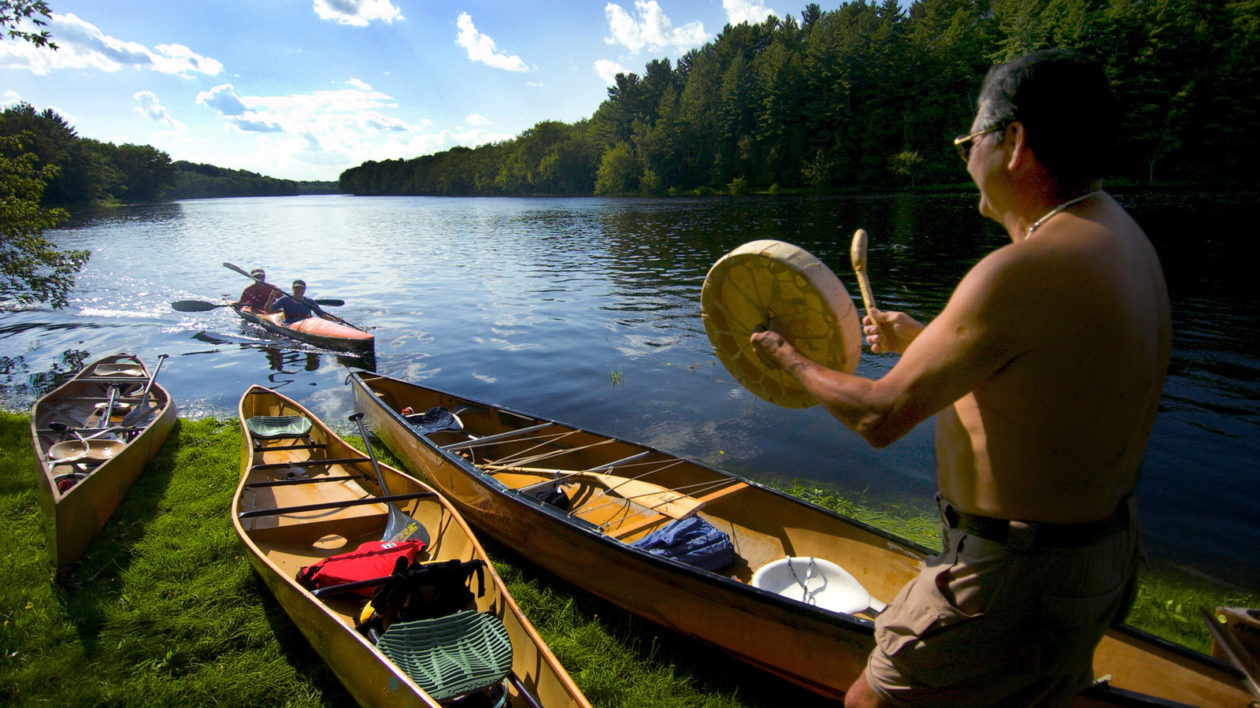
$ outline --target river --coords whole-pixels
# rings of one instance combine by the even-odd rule
[[[716,360],[699,317],[699,295],[707,270],[722,255],[745,241],[770,237],[798,244],[828,264],[857,298],[847,247],[858,226],[870,233],[869,270],[878,303],[928,320],[938,311],[961,275],[1006,236],[976,213],[974,194],[653,199],[363,198],[336,196],[201,200],[122,208],[82,215],[50,235],[60,247],[93,251],[65,309],[0,308],[0,406],[17,411],[89,360],[123,350],[152,361],[169,353],[159,377],[185,416],[233,417],[240,394],[253,382],[276,387],[344,431],[354,403],[344,379],[349,367],[372,366],[382,373],[640,441],[757,479],[817,482],[876,505],[897,502],[928,511],[934,493],[931,423],[885,449],[875,451],[820,409],[781,409],[746,392]],[[1177,193],[1118,194],[1155,241],[1167,273],[1175,320],[1173,360],[1138,492],[1151,557],[1255,592],[1260,582],[1260,305],[1238,247],[1257,201],[1255,194]],[[264,265],[272,283],[306,279],[310,297],[345,299],[337,315],[372,328],[378,340],[374,363],[273,340],[226,309],[181,314],[169,306],[175,300],[235,298],[248,280],[221,265],[225,260],[247,269]],[[878,377],[894,360],[864,350],[858,373]]]

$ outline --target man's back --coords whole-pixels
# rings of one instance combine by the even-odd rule
[[[1133,488],[1157,408],[1169,356],[1170,330],[1168,298],[1157,256],[1143,232],[1111,197],[1101,196],[1070,214],[1059,215],[1030,239],[1004,247],[981,262],[963,282],[936,326],[948,325],[950,309],[989,320],[983,326],[1003,331],[1008,359],[990,378],[937,416],[938,483],[944,496],[966,511],[993,517],[1066,523],[1088,521],[1107,516]]]

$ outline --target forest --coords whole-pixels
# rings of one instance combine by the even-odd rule
[[[300,182],[269,177],[252,172],[183,161],[172,161],[167,153],[147,145],[116,145],[78,136],[74,128],[52,109],[38,111],[29,104],[21,103],[0,112],[0,136],[11,137],[16,141],[3,157],[13,158],[20,154],[29,154],[37,167],[51,166],[41,201],[42,206],[73,208],[106,204],[155,202],[178,199],[253,196],[283,196],[310,193],[339,192],[336,182]]]
[[[1044,47],[1074,48],[1102,64],[1124,105],[1125,118],[1109,178],[1144,185],[1255,185],[1254,166],[1260,147],[1260,0],[918,0],[904,10],[896,0],[856,1],[827,12],[811,3],[796,17],[726,27],[713,41],[678,58],[648,61],[643,74],[620,74],[591,118],[571,124],[544,120],[510,141],[410,158],[367,162],[340,174],[341,190],[360,195],[676,195],[790,189],[843,190],[954,185],[967,181],[950,141],[970,126],[981,80],[990,66]]]

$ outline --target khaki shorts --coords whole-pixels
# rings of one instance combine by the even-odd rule
[[[1093,681],[1092,655],[1108,626],[1124,617],[1136,591],[1136,573],[1142,557],[1136,516],[1132,516],[1127,528],[1084,547],[1021,551],[950,528],[943,528],[944,552],[931,560],[875,621],[876,648],[867,665],[867,680],[878,695],[895,706],[1023,706],[1064,704]]]

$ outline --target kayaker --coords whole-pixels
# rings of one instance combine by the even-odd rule
[[[286,294],[275,300],[271,307],[272,312],[283,311],[286,323],[299,321],[315,315],[328,319],[337,319],[325,312],[312,300],[304,296],[306,285],[303,280],[299,279],[292,282],[292,294]]]
[[[750,339],[763,357],[787,370],[837,418],[876,447],[884,447],[935,414],[936,459],[944,548],[875,620],[876,649],[846,697],[846,706],[995,705],[1065,705],[1092,681],[1092,653],[1109,625],[1122,619],[1133,597],[1142,553],[1132,495],[1159,403],[1169,358],[1171,331],[1168,296],[1157,254],[1141,228],[1100,185],[1106,158],[1119,128],[1117,101],[1100,67],[1072,51],[1046,49],[989,70],[969,132],[953,141],[980,191],[979,211],[1003,226],[1012,241],[983,258],[963,279],[940,314],[926,327],[903,313],[872,310],[863,322],[871,352],[902,354],[898,363],[877,381],[827,369],[805,358],[777,330],[755,333]]]
[[[266,275],[263,268],[255,268],[249,273],[255,281],[244,289],[238,301],[234,304],[258,313],[268,312],[277,296],[281,294],[277,288],[265,282]]]

